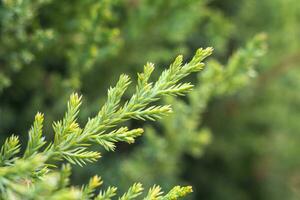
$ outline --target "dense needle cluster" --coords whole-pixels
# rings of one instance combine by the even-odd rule
[[[70,164],[83,166],[89,162],[94,162],[100,158],[99,152],[89,150],[89,145],[96,144],[103,146],[107,151],[114,151],[117,142],[122,142],[133,143],[135,139],[143,133],[143,129],[138,128],[130,130],[128,127],[120,127],[120,124],[130,119],[153,120],[159,119],[172,111],[170,105],[153,105],[153,103],[158,101],[162,96],[170,95],[172,96],[183,95],[191,90],[193,85],[189,83],[180,83],[179,81],[194,72],[200,71],[204,65],[201,61],[211,54],[212,50],[210,47],[206,49],[199,49],[189,63],[183,65],[183,56],[178,56],[168,69],[163,72],[156,82],[150,82],[149,79],[154,69],[154,65],[149,63],[144,66],[144,71],[138,74],[138,79],[135,92],[128,101],[121,105],[122,96],[130,84],[130,78],[126,75],[121,75],[115,87],[109,88],[107,96],[107,100],[95,117],[89,118],[85,126],[81,127],[77,122],[77,118],[81,102],[81,96],[76,93],[71,95],[67,105],[67,110],[62,120],[53,123],[54,136],[54,140],[50,142],[46,142],[42,132],[44,119],[43,114],[37,113],[33,124],[29,132],[29,139],[25,151],[23,155],[19,155],[20,149],[20,145],[18,137],[13,135],[6,140],[1,149],[0,156],[0,183],[1,197],[4,199],[46,199],[110,199],[116,195],[116,187],[110,187],[96,194],[95,191],[102,183],[101,179],[97,176],[92,177],[88,184],[79,188],[69,186],[69,177],[71,173]],[[184,196],[192,191],[190,186],[184,187],[176,186],[164,196],[159,186],[153,186],[144,199],[176,199]],[[142,193],[143,188],[141,184],[136,183],[127,190],[129,191],[118,198],[122,200],[134,199]],[[57,161],[65,161],[60,170],[57,170]]]

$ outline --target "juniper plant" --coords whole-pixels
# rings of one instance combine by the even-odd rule
[[[106,191],[101,191],[96,196],[95,191],[102,183],[101,179],[97,176],[92,177],[88,184],[80,188],[69,186],[69,179],[71,171],[70,164],[82,166],[88,163],[97,161],[100,157],[100,152],[89,150],[89,146],[93,144],[97,144],[104,147],[107,151],[114,151],[117,142],[122,142],[133,143],[137,137],[143,133],[143,129],[139,128],[130,130],[128,127],[119,127],[122,123],[130,119],[153,120],[159,119],[172,111],[170,105],[158,105],[157,101],[163,96],[174,96],[183,95],[191,90],[194,86],[190,83],[182,83],[179,81],[192,73],[200,71],[204,65],[201,61],[211,54],[212,48],[198,50],[193,58],[187,64],[183,64],[183,56],[178,56],[168,69],[164,70],[156,82],[150,82],[149,80],[154,68],[153,63],[147,63],[144,67],[144,71],[138,74],[137,86],[135,92],[130,99],[121,105],[121,99],[123,94],[130,84],[130,78],[126,75],[121,75],[115,87],[109,88],[107,96],[107,100],[96,116],[89,118],[85,126],[81,127],[77,122],[77,118],[81,103],[82,97],[76,93],[71,95],[67,105],[67,110],[62,120],[53,123],[54,137],[53,141],[47,142],[42,134],[44,115],[38,112],[35,117],[34,123],[29,131],[29,137],[26,149],[23,155],[19,154],[21,148],[18,137],[13,135],[7,139],[1,149],[0,160],[0,182],[1,198],[6,199],[101,199],[106,200],[111,198],[116,195],[116,187],[109,187]],[[192,191],[190,186],[184,187],[176,186],[167,194],[163,195],[159,186],[153,186],[144,199],[177,199],[184,196]],[[136,183],[128,189],[129,190],[118,199],[122,200],[136,199],[142,192],[143,188],[140,183]],[[59,165],[57,161],[61,161],[64,163],[60,170],[56,170]]]
[[[149,185],[154,182],[166,187],[168,187],[177,181],[182,167],[177,167],[183,162],[183,155],[188,154],[195,157],[199,157],[203,154],[204,150],[211,141],[212,134],[209,128],[203,127],[201,116],[207,109],[207,105],[211,100],[236,93],[242,88],[247,86],[255,76],[255,66],[265,51],[266,46],[265,39],[265,34],[259,34],[247,43],[246,47],[238,49],[230,58],[227,64],[224,66],[215,60],[211,60],[207,63],[209,67],[205,68],[198,78],[199,84],[187,95],[187,99],[183,100],[170,97],[166,98],[165,102],[173,105],[175,113],[168,117],[160,121],[161,129],[158,134],[153,127],[147,126],[146,133],[142,145],[135,149],[128,158],[128,155],[123,161],[120,168],[121,174],[125,174],[127,180],[124,182],[129,182],[142,177],[144,185]],[[142,175],[144,174],[155,174],[151,176]],[[159,174],[155,173],[157,171],[161,172]]]

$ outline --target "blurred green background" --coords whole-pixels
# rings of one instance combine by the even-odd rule
[[[37,111],[45,112],[45,131],[50,140],[52,136],[52,121],[60,119],[64,113],[68,97],[74,90],[79,92],[85,97],[80,119],[82,123],[86,122],[88,116],[95,114],[105,100],[106,89],[113,85],[121,73],[129,74],[133,79],[146,62],[150,61],[156,63],[156,77],[177,54],[183,54],[187,58],[191,58],[196,48],[211,46],[215,49],[203,73],[198,77],[192,77],[190,81],[197,85],[190,97],[177,100],[171,98],[163,100],[174,105],[174,114],[156,123],[146,123],[138,121],[131,121],[130,126],[144,126],[146,130],[145,135],[139,139],[135,145],[120,144],[114,153],[103,153],[103,157],[96,163],[83,168],[76,168],[72,178],[75,184],[86,182],[91,175],[98,174],[102,176],[106,184],[115,185],[124,190],[134,182],[141,182],[148,186],[159,183],[166,190],[177,184],[191,184],[195,190],[190,199],[227,200],[272,199],[300,199],[300,18],[300,5],[299,0],[86,0],[0,0],[0,139],[2,143],[7,136],[13,133],[20,135],[24,143],[27,141],[26,134]]]

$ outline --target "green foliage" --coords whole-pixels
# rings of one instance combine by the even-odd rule
[[[12,136],[6,139],[5,142],[1,148],[1,166],[8,165],[9,165],[15,160],[14,156],[20,151],[20,146],[18,137],[14,135],[12,135]]]
[[[232,45],[238,45],[259,31],[267,32],[269,51],[258,64],[258,77],[248,88],[244,88],[239,94],[215,100],[209,106],[205,113],[205,124],[211,128],[214,134],[214,139],[201,160],[190,162],[188,170],[193,171],[199,171],[198,175],[189,175],[185,172],[187,180],[193,180],[192,184],[200,187],[198,198],[213,199],[299,199],[299,190],[297,184],[299,169],[298,159],[294,156],[300,150],[295,146],[300,143],[298,139],[299,126],[294,122],[299,120],[297,88],[299,77],[299,38],[294,37],[300,32],[296,21],[299,21],[299,4],[293,0],[287,2],[282,0],[232,1],[220,1],[216,0],[213,5],[220,8],[225,16],[229,16],[232,21],[238,29],[234,34]]]
[[[3,63],[5,71],[1,73],[3,86],[9,86],[9,81],[8,77],[14,73],[19,72],[22,68],[27,67],[37,70],[45,65],[51,65],[51,60],[49,63],[46,53],[55,49],[57,54],[56,59],[62,59],[66,60],[69,79],[65,84],[80,87],[79,77],[82,73],[90,69],[98,61],[111,54],[119,45],[118,38],[119,33],[118,29],[110,26],[114,19],[112,8],[114,2],[110,0],[98,1],[87,1],[89,2],[76,1],[72,2],[75,6],[69,9],[64,9],[68,3],[66,2],[57,7],[54,1],[49,0],[29,1],[12,1],[8,0],[2,2],[0,13],[1,19],[1,42],[0,57],[4,58]],[[60,21],[61,16],[68,18],[72,17],[72,21]],[[55,14],[48,18],[47,13],[53,11],[55,10]],[[86,12],[81,12],[78,8],[84,9]],[[99,46],[103,47],[100,50]]]
[[[37,113],[32,127],[29,132],[29,139],[23,158],[14,157],[19,151],[19,146],[17,137],[13,136],[7,139],[1,150],[1,160],[3,165],[0,169],[0,185],[2,198],[7,199],[92,199],[109,199],[115,195],[116,188],[110,187],[104,192],[100,192],[98,196],[94,195],[96,188],[100,186],[102,182],[99,177],[95,176],[90,180],[88,184],[80,189],[73,188],[68,186],[70,173],[70,165],[65,166],[59,171],[55,170],[58,161],[64,160],[72,164],[82,166],[89,162],[94,162],[100,157],[100,153],[95,151],[90,151],[88,148],[93,142],[103,146],[108,150],[115,150],[115,142],[121,142],[133,143],[136,137],[140,136],[144,130],[139,128],[130,130],[126,127],[117,128],[121,123],[130,119],[155,119],[168,114],[171,110],[170,106],[151,106],[151,103],[155,102],[163,96],[175,96],[182,95],[190,91],[193,86],[188,83],[179,83],[179,81],[194,72],[200,71],[204,65],[201,61],[212,53],[212,48],[198,49],[195,55],[189,63],[183,64],[182,56],[178,56],[168,69],[164,70],[156,82],[149,82],[150,76],[154,69],[153,63],[145,65],[143,73],[138,74],[138,78],[136,90],[132,97],[122,105],[120,101],[130,82],[128,75],[121,75],[115,87],[109,89],[106,102],[95,117],[89,119],[82,129],[77,122],[77,118],[81,101],[81,97],[76,93],[72,94],[67,105],[67,110],[64,118],[60,121],[53,123],[54,137],[54,141],[48,143],[46,147],[40,150],[46,143],[42,133],[43,123],[43,114]],[[192,191],[190,187],[182,187],[176,186],[170,192],[163,196],[161,192],[157,192],[158,188],[150,190],[147,198],[153,196],[157,199],[177,199],[184,196]],[[134,199],[142,194],[143,189],[141,184],[137,183],[128,189],[129,190],[118,199],[123,200],[127,200]]]
[[[195,49],[200,45],[204,46],[221,44],[220,40],[211,44],[202,42],[192,48],[188,47],[188,41],[197,28],[199,24],[212,17],[209,13],[213,13],[213,9],[207,7],[207,2],[203,0],[175,1],[156,1],[140,0],[136,1],[128,0],[123,1],[113,0],[92,0],[84,1],[76,0],[60,2],[49,0],[35,1],[31,0],[21,1],[2,1],[0,7],[0,40],[1,44],[0,51],[1,66],[0,71],[1,106],[8,115],[0,126],[4,133],[13,129],[15,133],[24,130],[35,110],[47,111],[49,117],[53,120],[60,114],[68,94],[75,89],[83,92],[90,106],[83,109],[83,115],[88,116],[96,111],[99,102],[104,100],[94,91],[105,92],[108,85],[115,81],[113,74],[118,74],[119,67],[131,75],[136,71],[141,71],[135,66],[142,66],[147,58],[161,64],[169,60],[174,54],[185,53],[191,55],[191,49]],[[11,126],[13,119],[18,117],[20,118],[18,127]],[[211,30],[207,33],[207,37],[217,36],[216,32]],[[220,28],[220,32],[226,34],[230,31]],[[18,110],[14,105],[20,105]],[[106,75],[99,78],[99,74]],[[218,22],[222,21],[220,16]],[[49,127],[46,123],[45,128]]]
[[[130,117],[134,119],[110,128],[98,141],[91,139],[94,145],[67,149],[67,154],[58,153],[61,159],[82,165],[88,162],[94,162],[93,158],[102,156],[101,163],[79,167],[73,167],[72,184],[82,185],[89,176],[100,173],[104,179],[104,187],[118,183],[118,193],[126,192],[132,182],[142,181],[146,189],[156,183],[167,189],[172,185],[182,183],[194,186],[194,199],[238,199],[299,199],[299,136],[299,84],[300,20],[298,0],[138,0],[67,0],[63,1],[45,0],[1,0],[0,5],[0,129],[2,146],[0,163],[2,167],[12,165],[19,159],[30,159],[37,156],[33,149],[40,151],[51,147],[46,141],[71,140],[70,135],[72,131],[79,133],[84,127],[75,124],[86,124],[87,117],[97,115],[101,103],[110,102],[102,113],[114,113],[119,110],[114,105],[122,106],[135,92],[131,86],[122,94],[123,89],[110,91],[110,100],[104,98],[107,87],[116,81],[116,75],[123,71],[132,76],[142,69],[144,62],[149,59],[158,64],[152,75],[156,79],[174,54],[184,53],[189,59],[198,46],[214,46],[216,60],[210,60],[207,69],[197,78],[192,76],[188,81],[200,83],[188,96],[175,100],[170,97],[163,99],[164,104],[172,104],[175,112],[171,114],[169,105],[150,104],[144,109],[135,111]],[[77,112],[77,107],[68,108],[68,114],[62,120],[52,124],[63,112],[66,100],[72,91],[76,91],[86,97],[75,120],[71,117]],[[146,136],[134,145],[115,147],[117,141],[132,143],[141,130],[133,128],[143,126],[144,122],[137,120],[154,120],[164,118],[159,124],[146,126]],[[47,120],[34,123],[29,134],[29,142],[25,144],[24,134],[37,110],[47,113]],[[253,36],[264,31],[268,36],[268,53],[258,60],[264,49],[259,37],[252,42]],[[60,173],[53,175],[47,172],[58,160],[52,160],[49,166],[42,166],[37,176],[47,173],[54,177],[59,177]],[[103,199],[107,198],[116,192],[113,187],[102,191]],[[188,89],[190,84],[169,87],[173,92]],[[159,187],[152,187],[153,197],[161,192]],[[97,153],[95,145],[111,152]],[[50,194],[57,186],[45,188]],[[123,95],[119,102],[111,97]],[[151,67],[147,67],[148,71],[140,75],[151,73]],[[58,150],[65,145],[57,142]],[[64,178],[54,178],[64,184]],[[32,167],[21,162],[25,169]],[[43,125],[43,135],[38,131]],[[255,65],[257,72],[251,68]],[[71,195],[65,194],[64,199]]]
[[[165,101],[170,104],[174,105],[175,113],[163,120],[161,124],[163,131],[155,132],[155,129],[149,127],[146,131],[144,144],[136,148],[131,154],[126,156],[121,164],[122,177],[126,176],[128,180],[124,182],[131,182],[142,178],[144,184],[149,185],[154,182],[164,186],[169,187],[178,181],[177,178],[181,172],[183,156],[189,154],[195,157],[201,156],[206,146],[210,144],[212,139],[211,130],[206,127],[202,127],[201,116],[206,109],[209,102],[213,99],[232,94],[249,84],[253,78],[255,71],[254,67],[260,57],[264,54],[266,46],[264,34],[259,34],[248,43],[245,48],[239,49],[236,53],[232,55],[225,67],[214,60],[208,61],[208,67],[199,75],[198,79],[199,83],[192,92],[188,93],[188,103],[183,100],[171,98],[167,98]]]

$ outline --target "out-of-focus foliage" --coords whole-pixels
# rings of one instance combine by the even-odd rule
[[[243,1],[226,3],[221,1],[214,1],[214,6],[220,6],[224,11],[225,15],[230,17],[239,29],[234,40],[238,43],[258,31],[265,31],[268,35],[269,50],[260,63],[258,79],[250,88],[235,96],[216,100],[211,105],[206,121],[207,126],[211,127],[215,137],[202,160],[195,160],[191,161],[189,170],[193,171],[198,170],[200,174],[186,174],[187,178],[195,180],[194,185],[198,185],[200,196],[210,199],[299,199],[299,188],[297,175],[299,166],[299,160],[296,155],[299,151],[298,135],[300,128],[298,121],[300,116],[298,111],[299,107],[299,96],[297,90],[299,82],[299,68],[300,62],[299,57],[300,47],[299,34],[300,10],[297,1],[264,0],[260,1]],[[239,9],[233,10],[235,4]]]
[[[175,103],[177,111],[159,125],[148,126],[145,139],[132,149],[121,146],[118,156],[110,155],[97,165],[84,170],[80,167],[72,177],[78,182],[87,181],[87,174],[92,175],[99,171],[105,171],[105,182],[111,184],[119,182],[125,191],[128,185],[143,179],[145,182],[154,180],[164,186],[168,186],[177,179],[194,185],[194,199],[202,199],[299,199],[299,144],[300,120],[299,103],[300,23],[300,5],[298,0],[126,0],[68,0],[64,1],[46,0],[1,0],[0,5],[0,133],[4,135],[12,132],[22,136],[37,109],[47,113],[44,130],[50,130],[52,121],[62,114],[65,99],[74,89],[80,91],[85,97],[87,104],[83,105],[79,121],[96,112],[100,104],[105,101],[99,94],[103,93],[109,85],[115,81],[115,75],[123,71],[130,74],[140,71],[145,61],[150,60],[163,67],[176,53],[190,54],[199,46],[213,46],[215,50],[215,57],[218,61],[210,61],[206,72],[197,79],[200,85],[193,93],[196,100],[191,96],[178,100],[167,99],[165,101]],[[253,36],[261,32],[268,34],[268,52],[256,62],[257,77],[244,82],[244,78],[254,75],[253,71],[245,70],[255,55],[248,55],[245,61],[234,60],[241,56],[238,49],[251,41]],[[203,84],[204,74],[217,69],[222,68],[219,73],[229,73],[230,65],[238,67],[228,79],[235,80],[233,85],[227,80],[219,80],[217,76]],[[202,133],[203,145],[197,146],[198,140],[187,141],[193,133],[197,134]],[[174,143],[188,146],[172,153],[167,149]],[[165,161],[157,162],[166,158],[177,165],[166,166]],[[184,127],[189,130],[173,129],[174,125]],[[127,125],[135,127],[141,122],[133,122]],[[206,91],[205,86],[213,87],[213,92]],[[144,153],[152,159],[140,164],[145,160]],[[153,154],[165,148],[165,152]],[[196,78],[192,76],[191,81],[196,82]],[[159,72],[152,75],[157,78]],[[125,92],[124,97],[131,97]],[[170,124],[180,119],[175,125]],[[126,172],[127,176],[122,176]]]
[[[3,0],[0,8],[1,30],[1,44],[0,51],[1,61],[0,76],[2,112],[8,113],[0,127],[6,132],[10,130],[17,131],[25,129],[30,117],[35,114],[33,110],[41,109],[47,111],[52,120],[60,113],[63,106],[63,101],[73,89],[81,90],[89,100],[89,107],[85,116],[94,111],[101,100],[97,94],[104,91],[109,84],[115,81],[111,75],[117,73],[120,67],[130,73],[141,67],[146,60],[157,62],[169,60],[176,53],[186,53],[188,37],[204,19],[203,16],[208,12],[204,0],[174,1],[150,1],[146,0],[140,1],[128,0],[124,1],[112,0],[65,1],[60,3],[56,1],[46,0],[35,1],[31,0],[23,0],[17,1]],[[18,117],[19,127],[14,128],[9,125]],[[206,45],[211,42],[200,43]],[[204,11],[199,13],[199,8]]]

